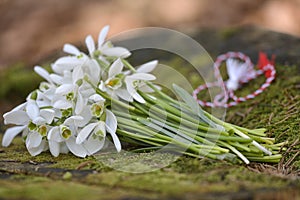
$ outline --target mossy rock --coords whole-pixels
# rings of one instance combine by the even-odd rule
[[[146,160],[144,164],[133,166],[142,170],[149,167],[147,161],[159,169],[148,173],[128,173],[115,170],[104,163],[105,153],[82,159],[69,154],[53,158],[49,152],[45,152],[35,158],[29,155],[21,138],[17,137],[9,148],[0,148],[0,199],[155,199],[300,199],[300,158],[299,153],[300,145],[296,144],[284,157],[279,164],[253,163],[249,165],[236,165],[223,161],[218,161],[207,159],[197,159],[185,156],[180,157],[176,161],[165,167],[160,166],[163,160],[173,159],[174,154],[159,154],[144,153],[137,155]],[[277,78],[267,90],[254,99],[227,110],[226,115],[226,121],[249,128],[267,127],[269,136],[275,137],[277,142],[288,141],[291,146],[299,137],[300,89],[299,56],[300,43],[298,38],[251,27],[245,27],[222,30],[206,30],[196,33],[195,38],[214,56],[229,50],[241,50],[255,60],[258,51],[263,50],[270,54],[276,53],[278,59],[277,72]],[[196,74],[187,67],[183,68],[185,61],[181,59],[165,57],[163,61],[190,78],[193,88],[201,83]],[[264,81],[264,76],[244,86],[237,94],[242,95],[257,87]],[[132,57],[132,62],[141,63],[150,59],[146,55],[156,58],[158,52],[148,52],[144,56],[142,52],[138,56]],[[124,151],[117,155],[111,155],[112,160],[117,159],[121,163],[128,163],[128,159],[138,159],[134,157],[128,157]],[[1,96],[4,100],[12,95],[20,96],[20,99],[26,96],[26,92],[22,93],[20,88],[17,93]],[[39,79],[27,78],[24,84],[32,85],[38,83]],[[9,76],[15,76],[10,71]],[[19,88],[18,83],[14,87]]]

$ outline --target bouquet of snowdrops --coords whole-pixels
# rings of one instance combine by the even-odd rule
[[[161,91],[159,87],[151,82],[156,78],[151,72],[159,62],[155,60],[134,68],[126,59],[132,54],[125,48],[113,46],[110,41],[105,41],[109,29],[107,25],[100,31],[97,47],[91,35],[85,40],[88,51],[88,55],[71,44],[65,44],[63,50],[70,55],[59,58],[51,65],[52,69],[51,73],[39,66],[34,67],[35,72],[45,79],[38,88],[30,93],[25,102],[4,115],[4,124],[15,124],[16,126],[8,128],[5,133],[2,142],[2,146],[8,146],[16,135],[21,133],[30,154],[34,157],[44,151],[50,150],[53,156],[70,152],[79,157],[85,157],[94,154],[107,146],[107,141],[112,141],[117,151],[122,149],[121,141],[138,145],[144,149],[153,150],[162,148],[169,144],[175,147],[174,150],[190,156],[235,161],[244,161],[247,165],[250,161],[277,162],[282,158],[279,151],[283,143],[275,144],[273,138],[266,137],[264,128],[251,130],[224,122],[202,110],[195,100],[183,89],[178,86],[174,85],[174,91],[183,101],[177,101]]]

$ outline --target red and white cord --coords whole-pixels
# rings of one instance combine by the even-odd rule
[[[240,103],[254,98],[261,93],[268,87],[275,78],[276,74],[274,63],[274,55],[270,61],[265,53],[260,52],[259,57],[258,66],[259,70],[255,70],[251,61],[249,57],[240,52],[229,52],[218,56],[214,64],[214,74],[217,80],[217,81],[212,83],[208,83],[201,85],[193,91],[193,96],[201,106],[216,107],[222,107],[227,108],[236,105]],[[267,80],[254,92],[243,97],[237,97],[234,93],[242,84],[246,83],[262,74],[264,74]],[[213,87],[221,87],[223,93],[216,95],[213,102],[209,102],[198,99],[198,93],[201,91]],[[226,82],[223,82],[219,69],[223,61],[226,61],[227,66],[227,70],[229,78]],[[240,60],[244,62],[240,62]]]

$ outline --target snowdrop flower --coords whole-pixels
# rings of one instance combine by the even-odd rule
[[[78,122],[82,120],[83,120],[83,118],[79,116],[72,116],[70,117],[64,121],[64,123],[58,126],[53,127],[49,132],[47,136],[47,137],[49,144],[49,148],[52,155],[56,157],[61,153],[63,153],[67,152],[65,147],[66,147],[75,155],[79,157],[86,157],[87,153],[87,152],[83,146],[81,145],[76,144],[76,137],[78,129]]]
[[[96,93],[92,86],[88,83],[84,81],[84,74],[80,67],[76,68],[75,68],[71,75],[68,71],[65,74],[66,78],[64,79],[63,84],[56,88],[55,95],[53,98],[53,107],[59,109],[65,109],[74,108],[75,115],[81,113],[83,109],[87,102],[87,97],[95,93]]]
[[[149,62],[142,65],[137,69],[137,72],[131,75],[126,76],[125,79],[126,87],[129,94],[137,101],[141,103],[145,103],[145,101],[142,97],[137,91],[140,90],[146,92],[151,92],[153,91],[150,87],[149,88],[145,82],[145,81],[149,81],[157,79],[156,78],[154,75],[148,73],[152,71],[153,71],[156,66],[158,62],[155,60],[150,62]]]
[[[40,124],[47,121],[47,122],[51,122],[54,116],[48,116],[48,114],[53,113],[51,109],[40,110],[36,102],[37,96],[37,92],[35,91],[28,96],[27,101],[27,102],[20,105],[15,108],[9,112],[8,112],[3,115],[5,124],[9,124],[24,125],[29,124],[29,122],[33,122],[35,124]]]
[[[74,68],[83,66],[84,65],[88,62],[88,57],[86,56],[64,56],[66,57],[62,57],[55,61],[51,66],[53,71],[57,74],[63,75],[64,71],[72,71]]]
[[[26,142],[25,140],[26,147],[29,152],[32,156],[35,156],[48,149],[48,148],[45,136],[47,135],[47,126],[45,125],[41,125],[43,126],[39,126],[36,131],[29,131],[26,137]]]
[[[78,134],[76,141],[77,144],[82,144],[85,149],[87,150],[89,156],[97,152],[103,148],[105,141],[106,135],[106,131],[110,133],[112,137],[113,141],[118,152],[121,151],[121,144],[116,134],[117,126],[117,120],[115,116],[112,112],[107,109],[105,109],[105,113],[106,117],[105,122],[103,121],[98,121],[91,123],[83,128]]]
[[[109,26],[105,26],[100,32],[98,38],[98,47],[96,50],[96,46],[94,40],[91,35],[87,36],[86,41],[86,45],[88,49],[90,56],[94,57],[92,56],[98,57],[103,55],[104,56],[112,57],[125,58],[131,55],[131,54],[126,48],[120,47],[115,47],[110,43],[112,42],[105,42],[105,40],[107,36],[109,30]]]
[[[48,124],[52,123],[55,115],[55,111],[51,109],[40,109],[35,99],[37,98],[37,92],[32,92],[29,96],[26,103],[22,104],[11,111],[5,114],[4,115],[4,124],[14,124],[19,125],[6,130],[2,143],[3,146],[8,146],[11,142],[15,136],[22,132],[22,136],[26,136],[26,146],[30,154],[34,156],[39,154],[43,151],[47,149],[45,138],[47,134],[48,130]]]
[[[128,92],[123,86],[123,83],[125,75],[122,71],[124,66],[121,60],[122,59],[117,59],[110,67],[108,73],[108,77],[106,81],[101,81],[100,86],[99,84],[99,89],[103,91],[104,92],[106,92],[112,96],[113,98],[118,99],[118,97],[119,97],[124,100],[131,102],[133,100],[131,96]]]
[[[8,146],[16,135],[22,133],[25,139],[25,143],[30,155],[35,156],[48,149],[53,156],[57,156],[61,153],[66,153],[70,152],[79,157],[85,157],[93,154],[102,149],[107,141],[106,137],[109,133],[118,152],[121,150],[121,143],[116,133],[117,129],[117,120],[114,114],[110,110],[106,108],[106,100],[97,93],[97,87],[102,91],[107,93],[112,98],[118,99],[120,98],[131,103],[134,99],[140,102],[144,102],[144,99],[138,94],[137,90],[148,92],[153,90],[145,84],[145,81],[154,80],[155,76],[148,74],[157,66],[157,61],[152,61],[140,66],[135,73],[130,74],[130,71],[123,72],[124,65],[122,59],[127,57],[131,54],[128,50],[122,47],[115,47],[109,42],[105,41],[109,28],[107,25],[101,31],[98,38],[98,45],[96,46],[95,42],[91,36],[87,36],[85,41],[88,51],[88,55],[82,52],[74,46],[70,44],[65,44],[63,50],[72,55],[63,57],[58,59],[51,65],[53,73],[51,73],[39,66],[35,66],[34,71],[46,81],[41,83],[38,89],[34,91],[27,97],[27,101],[4,115],[4,120],[5,124],[14,124],[17,126],[7,129],[2,141],[2,146]]]
[[[107,57],[126,58],[132,54],[125,48],[121,47],[114,47],[109,41],[105,42],[109,30],[109,26],[105,26],[100,32],[98,38],[98,43],[97,48],[93,37],[90,35],[88,35],[85,40],[86,45],[89,52],[90,58],[84,53],[74,46],[70,44],[65,44],[63,50],[68,53],[74,56],[70,57],[63,57],[55,62],[53,66],[54,71],[61,74],[65,70],[72,70],[76,66],[81,66],[92,61],[96,61],[96,63],[104,65],[103,67],[110,65],[106,58]],[[95,72],[94,70],[94,74],[98,74]]]
[[[62,76],[65,76],[66,71],[68,72],[72,72],[72,76],[77,76],[77,78],[82,78],[86,75],[88,76],[90,80],[93,84],[97,84],[99,81],[101,73],[101,68],[98,63],[95,59],[92,59],[85,54],[81,52],[75,47],[73,45],[67,44],[64,47],[64,51],[68,52],[73,54],[73,56],[69,56],[63,57],[57,60],[52,66],[53,71],[57,74],[51,74],[50,77],[52,80],[58,84],[62,84],[63,79]],[[78,77],[80,75],[83,77]]]

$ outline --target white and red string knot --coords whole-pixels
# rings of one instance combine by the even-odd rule
[[[271,61],[268,59],[266,54],[262,52],[259,53],[258,70],[255,70],[250,58],[244,54],[240,52],[230,52],[218,56],[214,64],[214,74],[217,80],[216,82],[208,83],[201,85],[193,91],[193,96],[201,106],[216,107],[223,107],[227,108],[236,105],[240,103],[254,98],[261,93],[268,87],[275,78],[276,74],[274,63],[275,58],[273,54]],[[244,84],[257,77],[264,74],[267,80],[254,92],[243,97],[237,97],[233,92],[240,88]],[[215,96],[213,102],[209,102],[198,99],[198,93],[203,90],[207,89],[212,87],[221,87],[223,92]],[[226,60],[227,71],[229,79],[225,82],[224,82],[220,73],[220,65]]]

